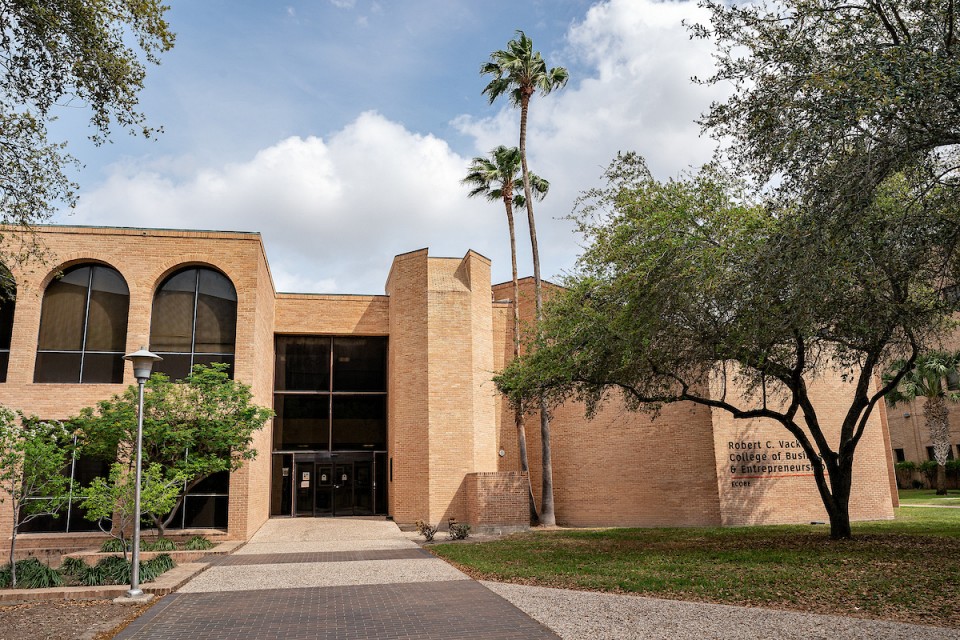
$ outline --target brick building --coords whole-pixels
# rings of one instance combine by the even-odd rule
[[[910,402],[887,408],[892,451],[894,462],[908,461],[918,463],[934,460],[932,441],[923,414],[925,399],[918,398]],[[947,406],[950,431],[949,435],[950,445],[949,459],[960,459],[960,403],[948,402]],[[943,350],[952,351],[960,350],[960,332],[953,332],[941,346]],[[950,393],[955,393],[960,387],[960,380],[952,376],[946,379],[946,386]],[[902,475],[901,480],[924,478],[922,474]],[[905,481],[906,487],[911,484]]]
[[[423,249],[394,257],[382,296],[276,293],[259,234],[247,233],[50,226],[37,230],[49,253],[45,262],[12,267],[17,299],[0,310],[1,404],[49,419],[65,418],[135,382],[120,358],[144,345],[165,358],[158,369],[178,378],[194,363],[229,362],[235,378],[251,385],[256,403],[274,408],[277,418],[254,438],[258,457],[233,474],[212,478],[190,493],[173,526],[226,528],[231,538],[248,539],[269,517],[387,514],[399,522],[459,520],[477,525],[522,526],[526,518],[525,477],[520,475],[513,414],[489,379],[512,356],[511,285],[491,286],[490,261],[471,250],[463,258],[436,258]],[[812,475],[785,429],[766,421],[735,422],[725,414],[694,405],[669,406],[658,419],[627,412],[612,401],[590,422],[573,402],[558,409],[552,421],[557,522],[570,525],[702,526],[825,520]],[[891,446],[882,416],[874,417],[858,450],[852,516],[856,519],[892,518]],[[62,519],[34,522],[33,532],[90,530],[76,500]],[[819,385],[817,399],[824,416],[841,411],[846,390],[839,382]],[[539,422],[531,417],[527,426],[534,493],[539,496]],[[79,459],[70,467],[78,488],[102,470],[103,461]],[[0,536],[10,535],[11,517],[7,503],[0,505]],[[530,317],[530,301],[521,295],[521,314]]]

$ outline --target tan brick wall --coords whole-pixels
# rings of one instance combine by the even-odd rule
[[[655,420],[647,414],[627,412],[615,397],[604,405],[593,420],[585,419],[582,406],[572,402],[555,410],[551,423],[556,512],[558,523],[571,525],[694,526],[725,524],[808,522],[826,517],[812,477],[785,478],[752,483],[751,488],[733,487],[726,462],[728,442],[757,437],[774,441],[791,439],[780,425],[736,422],[728,414],[687,403],[667,406]],[[879,412],[874,415],[858,451],[851,514],[855,519],[892,518],[892,499],[884,431]],[[517,440],[512,411],[501,399],[498,430],[500,446],[507,452],[498,465],[500,470],[518,470]],[[532,483],[538,506],[541,495],[540,423],[536,413],[525,420]],[[817,405],[827,420],[835,419],[845,407],[846,396],[836,380],[816,387]],[[512,357],[512,321],[508,305],[498,302],[495,309],[496,327],[502,327],[503,337],[495,337],[498,369]],[[533,314],[532,280],[521,280],[521,314],[526,332]],[[494,286],[494,300],[508,300],[513,296],[511,283]]]
[[[389,302],[389,326],[390,342],[388,354],[388,458],[393,473],[388,472],[388,496],[389,512],[398,522],[407,523],[429,518],[429,482],[428,465],[431,443],[429,437],[429,380],[427,362],[428,329],[427,302],[427,253],[426,249],[397,256],[394,261],[386,285]]]
[[[529,525],[529,513],[527,503],[526,475],[518,472],[481,472],[467,474],[464,479],[466,503],[465,516],[466,522],[475,527],[523,527]]]
[[[391,485],[391,512],[400,523],[423,519],[434,523],[465,516],[463,481],[466,473],[497,470],[496,400],[490,378],[493,367],[492,338],[492,315],[489,260],[471,251],[463,258],[429,258],[425,250],[397,257],[386,286],[390,299],[390,368],[393,373],[390,388],[390,454],[394,461],[394,481]]]
[[[735,420],[725,411],[715,410],[713,419],[718,483],[724,525],[824,522],[828,520],[811,471],[800,469],[771,473],[742,472],[740,465],[781,465],[801,467],[809,462],[784,427],[768,419]],[[893,506],[888,471],[889,459],[879,415],[874,411],[856,451],[854,467],[854,484],[850,501],[850,515],[852,520],[889,519],[893,517]],[[835,452],[838,440],[840,424],[849,406],[851,387],[840,380],[838,375],[829,375],[808,383],[811,397],[823,431]],[[749,459],[737,460],[738,455],[766,456],[763,460]],[[730,472],[732,466],[737,466],[737,473]]]
[[[269,299],[274,297],[268,275],[264,282],[265,259],[259,234],[245,233],[66,227],[38,227],[39,237],[49,252],[44,264],[35,262],[11,269],[17,282],[18,290],[7,383],[0,385],[0,404],[51,419],[66,418],[135,383],[131,368],[126,366],[123,384],[33,384],[33,377],[43,291],[59,270],[83,262],[104,263],[118,270],[125,279],[130,291],[126,353],[149,344],[150,320],[154,292],[163,279],[178,268],[191,265],[208,265],[219,269],[230,278],[237,290],[238,298],[236,378],[256,387],[258,402],[270,397],[263,393],[264,380],[257,381],[258,362],[265,337],[271,330],[264,323],[272,313],[272,304],[263,304],[263,287],[267,287]],[[263,510],[241,490],[234,492],[238,479],[231,480],[230,534],[234,537],[246,537],[250,523],[258,520],[259,516],[248,517],[247,509]],[[0,535],[9,537],[11,516],[6,502],[0,505]],[[240,471],[239,484],[248,486],[247,471]],[[7,230],[7,242],[15,241],[18,232]]]
[[[281,293],[277,295],[275,333],[280,334],[377,335],[388,335],[390,331],[389,319],[390,301],[388,296],[366,296]]]
[[[120,270],[131,292],[127,350],[148,344],[153,293],[162,279],[181,266],[206,263],[225,272],[238,291],[236,378],[251,385],[256,403],[272,407],[275,334],[388,335],[388,456],[392,463],[392,480],[388,479],[389,512],[401,523],[474,519],[488,523],[526,517],[525,479],[518,472],[517,436],[511,408],[496,394],[490,379],[512,356],[511,283],[490,287],[490,261],[471,251],[462,258],[430,258],[426,249],[396,256],[386,282],[387,296],[276,294],[258,234],[66,227],[45,227],[40,232],[51,250],[50,263],[13,270],[19,286],[8,382],[0,386],[0,403],[49,418],[63,418],[123,389],[125,385],[32,384],[42,293],[56,270],[80,261],[104,262]],[[584,418],[583,407],[571,402],[555,410],[552,423],[557,519],[563,525],[702,525],[797,521],[822,518],[822,508],[810,477],[785,478],[733,490],[726,466],[729,442],[752,438],[786,440],[786,431],[764,423],[739,423],[701,407],[684,404],[667,407],[656,420],[645,414],[628,412],[613,398],[592,421]],[[889,450],[903,440],[892,410],[888,442],[879,411],[858,451],[854,517],[890,517]],[[231,477],[229,536],[248,539],[268,517],[272,436],[269,427],[254,438],[260,456]],[[538,416],[530,415],[525,421],[533,489],[540,500],[540,433]],[[834,380],[816,389],[817,404],[833,420],[844,405],[843,390]],[[526,332],[533,317],[532,280],[527,278],[519,302]],[[0,536],[10,534],[9,508],[0,504]],[[128,367],[124,384],[134,383]]]

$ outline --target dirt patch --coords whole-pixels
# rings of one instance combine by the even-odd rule
[[[107,640],[111,638],[130,622],[147,610],[153,603],[137,606],[113,604],[110,600],[93,600],[89,601],[70,601],[42,602],[0,606],[0,640],[21,640],[28,638],[39,640]]]

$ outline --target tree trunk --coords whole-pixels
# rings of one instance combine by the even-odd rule
[[[830,523],[830,537],[835,540],[852,538],[852,532],[849,511],[849,501],[852,485],[852,475],[853,459],[852,455],[839,455],[837,463],[832,465],[828,465],[830,480],[830,502],[833,508],[828,508]]]
[[[504,200],[508,221],[512,267],[513,303],[514,359],[519,358],[521,341],[520,331],[519,290],[515,226],[512,205],[512,193],[510,189],[504,188]],[[529,471],[529,465],[524,420],[523,405],[515,407],[515,425],[517,429],[518,447],[521,471],[527,473],[527,483],[530,520],[532,525],[538,524],[539,519]]]
[[[535,293],[536,319],[537,332],[539,336],[542,315],[542,289],[538,245],[535,226],[533,203],[526,152],[526,131],[529,101],[533,91],[532,86],[528,92],[525,88],[521,101],[520,146],[522,173],[532,251]],[[542,489],[540,523],[546,526],[556,526],[554,505],[549,414],[544,400],[540,401],[540,413],[542,448]]]
[[[11,570],[11,588],[16,588],[17,578],[15,556],[15,550],[17,531],[17,526],[16,526],[19,515],[19,509],[15,509],[14,512],[13,527],[11,537],[9,558]]]
[[[947,461],[951,445],[949,437],[949,419],[945,400],[942,395],[932,395],[927,397],[924,405],[923,412],[930,435],[934,453],[934,458],[938,465],[936,479],[936,495],[946,495],[946,484],[945,465]]]

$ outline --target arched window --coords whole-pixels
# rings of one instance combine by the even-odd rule
[[[226,276],[212,268],[190,267],[176,272],[163,281],[154,298],[151,326],[150,350],[164,358],[153,369],[168,375],[173,379],[181,379],[187,376],[195,364],[209,364],[217,361],[231,364],[230,375],[234,361],[237,308],[237,290]]]
[[[121,383],[123,374],[123,356],[125,348],[129,305],[129,292],[126,282],[119,272],[109,266],[88,264],[75,266],[63,272],[63,276],[52,281],[45,291],[42,306],[34,382],[81,383]]]
[[[0,383],[6,382],[14,317],[16,294],[16,283],[8,270],[0,264]]]

